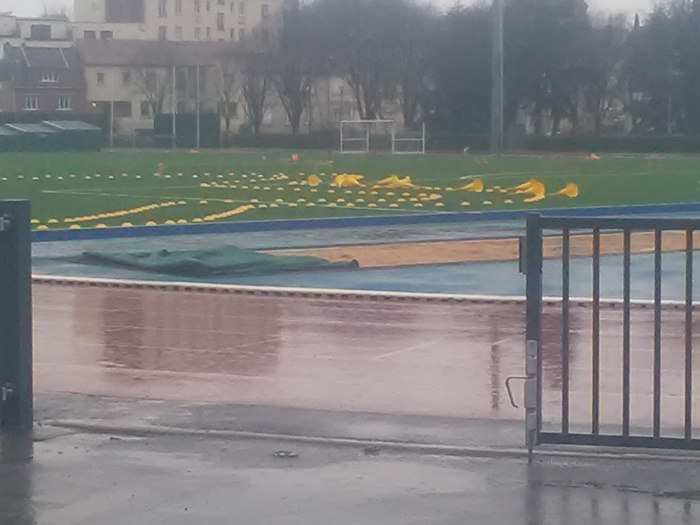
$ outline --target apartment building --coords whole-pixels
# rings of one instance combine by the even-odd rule
[[[35,18],[18,17],[10,14],[0,14],[0,60],[4,55],[5,44],[16,46],[23,45],[27,47],[59,47],[63,48],[72,47],[73,43],[73,35],[71,23],[65,16],[39,17]]]
[[[264,32],[281,10],[286,0],[75,0],[75,20],[74,27],[76,38],[91,39],[109,38],[118,39],[169,40],[182,41],[236,41],[243,38],[256,27]]]
[[[4,64],[10,79],[3,89],[9,91],[2,97],[3,111],[18,112],[24,111],[52,113],[56,112],[81,113],[87,110],[85,83],[82,63],[76,48],[13,46],[6,43]]]
[[[118,135],[128,135],[140,130],[153,130],[154,116],[161,113],[193,113],[196,109],[198,94],[201,111],[216,111],[220,102],[222,85],[220,62],[225,55],[232,53],[232,44],[228,42],[183,42],[136,40],[78,40],[75,45],[84,64],[88,103],[91,111],[106,115],[113,121],[114,133]],[[199,72],[199,94],[197,90],[197,72]]]

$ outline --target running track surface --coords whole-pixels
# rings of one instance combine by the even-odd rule
[[[516,303],[476,303],[364,298],[259,296],[209,292],[38,284],[34,285],[35,386],[39,392],[66,392],[119,397],[306,408],[360,412],[427,415],[508,420],[522,419],[522,410],[511,407],[503,383],[509,375],[522,375],[524,346],[524,305]],[[683,421],[683,311],[667,310],[663,314],[662,424],[672,436]],[[590,419],[591,349],[591,309],[582,306],[571,308],[571,421],[582,429]],[[632,425],[645,429],[650,423],[652,401],[652,310],[632,311]],[[601,423],[619,427],[621,408],[621,310],[603,310],[601,334]],[[546,306],[543,319],[544,415],[547,426],[557,425],[561,396],[560,309]],[[695,359],[699,360],[700,344],[695,343]],[[521,401],[519,386],[515,399]],[[695,427],[700,426],[696,410]]]

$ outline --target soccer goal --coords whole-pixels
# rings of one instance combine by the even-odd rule
[[[425,124],[417,130],[407,129],[401,129],[394,120],[343,120],[340,124],[340,153],[349,153],[391,152],[393,154],[425,154]]]

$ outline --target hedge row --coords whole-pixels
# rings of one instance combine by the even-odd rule
[[[582,152],[593,153],[597,152],[620,153],[700,153],[700,136],[665,136],[643,135],[622,135],[620,136],[568,136],[546,137],[528,137],[526,144],[527,150],[535,152]]]

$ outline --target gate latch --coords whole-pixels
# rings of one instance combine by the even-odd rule
[[[14,385],[7,383],[0,388],[0,400],[3,404],[13,397],[15,393]]]
[[[7,215],[3,215],[5,216],[0,216],[0,232],[4,232],[9,230],[10,229],[12,225],[12,221],[10,217]]]

